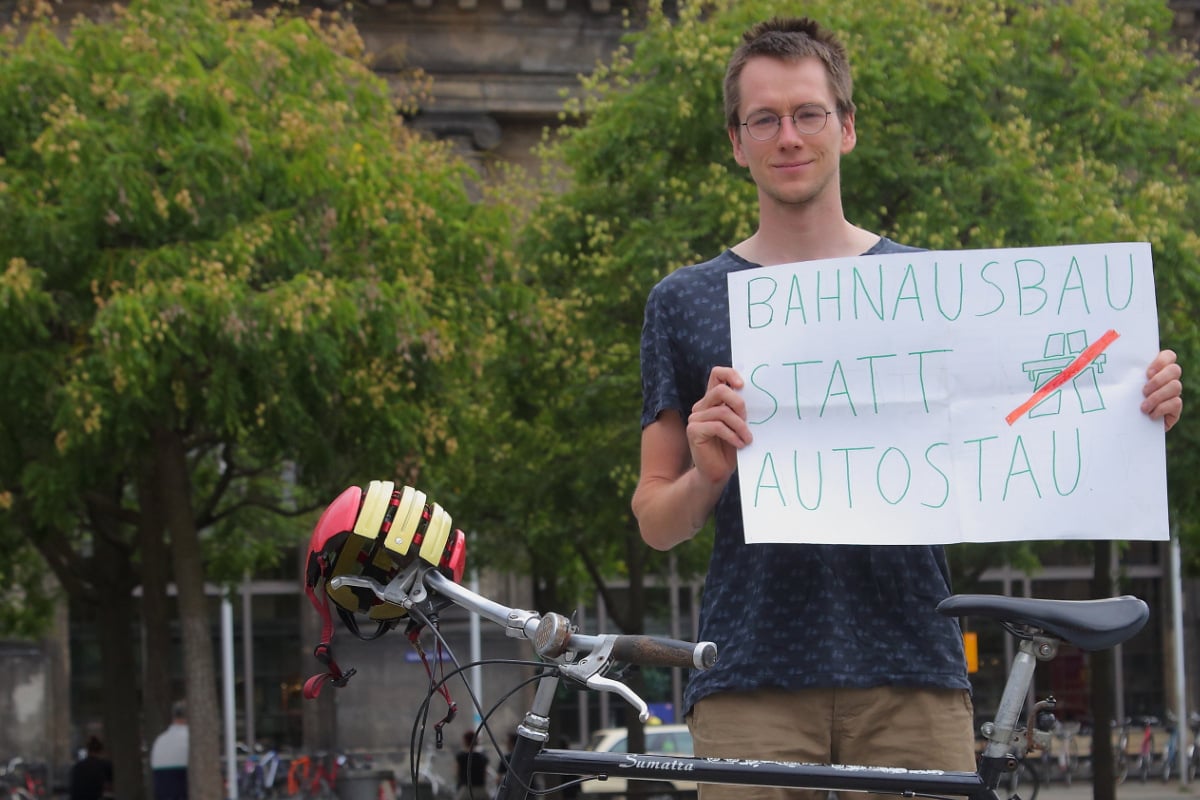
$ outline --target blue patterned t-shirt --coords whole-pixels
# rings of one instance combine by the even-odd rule
[[[717,643],[719,658],[713,669],[693,673],[685,694],[685,711],[711,693],[771,687],[789,689],[895,685],[970,689],[958,621],[937,614],[934,607],[951,592],[948,567],[942,546],[745,544],[736,472],[715,507],[716,535],[704,588],[700,620],[700,639]],[[686,420],[694,403],[703,396],[712,367],[732,365],[727,278],[729,272],[759,267],[728,250],[711,261],[674,271],[653,288],[647,301],[641,347],[643,398],[642,427],[649,425],[665,410],[675,410]],[[883,237],[866,255],[915,251]]]

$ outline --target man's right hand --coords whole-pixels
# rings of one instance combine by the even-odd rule
[[[694,405],[686,424],[677,411],[666,410],[642,432],[641,472],[632,503],[644,540],[655,549],[665,550],[691,538],[704,525],[737,466],[737,451],[752,440],[740,391],[744,382],[736,371],[728,367],[719,367],[712,370],[704,397]]]
[[[745,384],[739,373],[731,367],[715,367],[710,374],[705,395],[695,403],[687,422],[687,437],[693,463],[701,475],[712,483],[724,486],[737,468],[737,451],[753,440],[747,421],[745,402],[739,391]]]

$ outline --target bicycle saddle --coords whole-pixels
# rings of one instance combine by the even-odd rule
[[[938,603],[937,612],[947,616],[980,616],[998,620],[1003,623],[1028,625],[1045,631],[1084,650],[1100,650],[1120,644],[1141,630],[1149,616],[1148,606],[1139,598],[1129,595],[1093,600],[1078,601],[1012,597],[993,595],[953,595]]]

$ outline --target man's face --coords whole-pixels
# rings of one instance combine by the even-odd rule
[[[827,197],[840,201],[839,163],[841,155],[852,150],[856,141],[853,116],[840,119],[824,65],[817,57],[786,61],[758,56],[747,62],[740,76],[741,101],[738,118],[744,123],[760,112],[770,112],[782,118],[777,134],[765,141],[754,140],[744,125],[729,134],[737,163],[748,168],[759,189],[760,202],[772,201],[785,205],[809,205]],[[832,112],[822,130],[814,134],[800,133],[790,116],[805,104],[814,104]]]

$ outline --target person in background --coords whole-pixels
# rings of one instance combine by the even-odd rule
[[[656,285],[647,299],[641,348],[643,398],[640,477],[631,503],[645,543],[662,551],[688,541],[715,515],[716,531],[703,596],[698,639],[716,642],[721,656],[712,669],[692,673],[683,702],[698,756],[972,771],[975,763],[972,704],[959,622],[935,613],[936,604],[950,594],[950,571],[941,546],[870,546],[744,543],[736,454],[753,438],[742,393],[746,378],[732,368],[727,275],[734,271],[828,258],[908,252],[914,249],[848,222],[843,211],[840,160],[856,148],[856,113],[847,51],[832,33],[808,18],[774,19],[751,27],[729,60],[724,82],[724,109],[733,158],[754,179],[758,198],[758,227],[754,234],[709,261],[673,271]],[[1148,366],[1140,410],[1169,430],[1182,413],[1181,369],[1172,350],[1163,350]],[[776,800],[825,795],[765,787],[700,785],[700,800]]]
[[[466,731],[463,736],[463,750],[457,754],[457,800],[488,800],[487,782],[488,756],[477,749],[477,740],[474,731]]]
[[[101,740],[95,736],[90,736],[87,742],[85,755],[71,767],[69,779],[69,800],[98,800],[111,795],[113,774],[111,761],[105,757],[105,749]]]
[[[500,761],[497,768],[497,785],[502,782],[508,772],[510,760],[514,751],[518,736],[514,733],[509,733],[506,742],[506,750],[501,755]]]
[[[153,783],[154,800],[188,800],[188,762],[189,732],[186,713],[186,704],[182,701],[177,701],[172,708],[172,722],[154,741],[150,755],[150,761]]]

